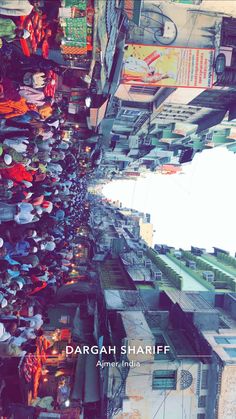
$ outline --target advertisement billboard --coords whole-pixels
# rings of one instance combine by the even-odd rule
[[[126,44],[123,60],[123,65],[121,77],[121,82],[125,84],[171,87],[211,88],[213,83],[213,75],[214,49],[198,48],[172,47],[137,44]]]

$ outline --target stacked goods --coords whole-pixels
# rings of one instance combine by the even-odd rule
[[[58,78],[56,73],[51,70],[46,74],[47,78],[47,82],[45,87],[44,88],[44,93],[45,97],[49,97],[54,98],[55,96],[56,91],[57,83]]]
[[[66,18],[65,20],[66,24],[65,33],[66,39],[69,41],[65,43],[69,46],[75,46],[86,47],[87,43],[87,21],[86,17],[83,17],[79,18]]]
[[[87,53],[87,48],[85,47],[81,47],[71,46],[63,45],[62,48],[62,53],[70,55],[70,54],[75,55],[83,55]]]
[[[33,12],[28,16],[26,17],[23,24],[24,28],[30,32],[30,41],[32,52],[36,52],[38,45],[41,41],[44,38],[45,34],[43,27],[43,22],[42,17],[39,13],[35,12]]]
[[[49,54],[49,45],[47,39],[44,39],[43,43],[42,44],[42,55],[44,58],[48,58]]]
[[[21,44],[24,52],[24,54],[30,56],[30,52],[35,53],[40,43],[43,41],[43,46],[42,50],[44,59],[48,57],[49,49],[48,45],[47,38],[51,36],[51,31],[47,27],[44,16],[39,12],[33,11],[26,17],[21,17],[21,23],[24,29],[26,29],[30,34],[29,40],[21,40]]]
[[[68,55],[83,55],[92,50],[93,36],[93,28],[94,12],[94,8],[91,6],[92,2],[85,0],[65,0],[65,6],[71,8],[71,17],[65,17],[61,19],[61,23],[63,28],[64,34],[64,40],[61,46],[62,53]]]
[[[87,0],[66,0],[65,2],[65,6],[67,7],[71,7],[75,6],[76,7],[80,10],[85,10],[87,6]]]

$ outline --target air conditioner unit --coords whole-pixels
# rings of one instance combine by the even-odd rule
[[[147,260],[149,261],[145,261],[145,266],[147,267],[151,267],[152,265],[151,261]]]
[[[154,276],[156,280],[161,280],[162,278],[162,272],[160,271],[156,271]]]

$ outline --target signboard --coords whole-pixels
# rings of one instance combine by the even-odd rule
[[[139,25],[140,21],[141,10],[142,0],[123,0],[123,8],[129,20],[133,21],[136,25]]]
[[[147,85],[152,86],[175,87],[212,88],[213,78],[214,49],[198,48],[173,47],[137,44],[131,43],[126,46],[124,54],[121,81],[124,84],[139,85],[143,86]]]

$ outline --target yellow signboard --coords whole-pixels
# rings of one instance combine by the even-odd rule
[[[142,85],[172,87],[181,87],[212,88],[213,78],[214,49],[198,48],[173,47],[137,44],[127,44],[124,52],[122,76],[122,83],[136,85]]]

